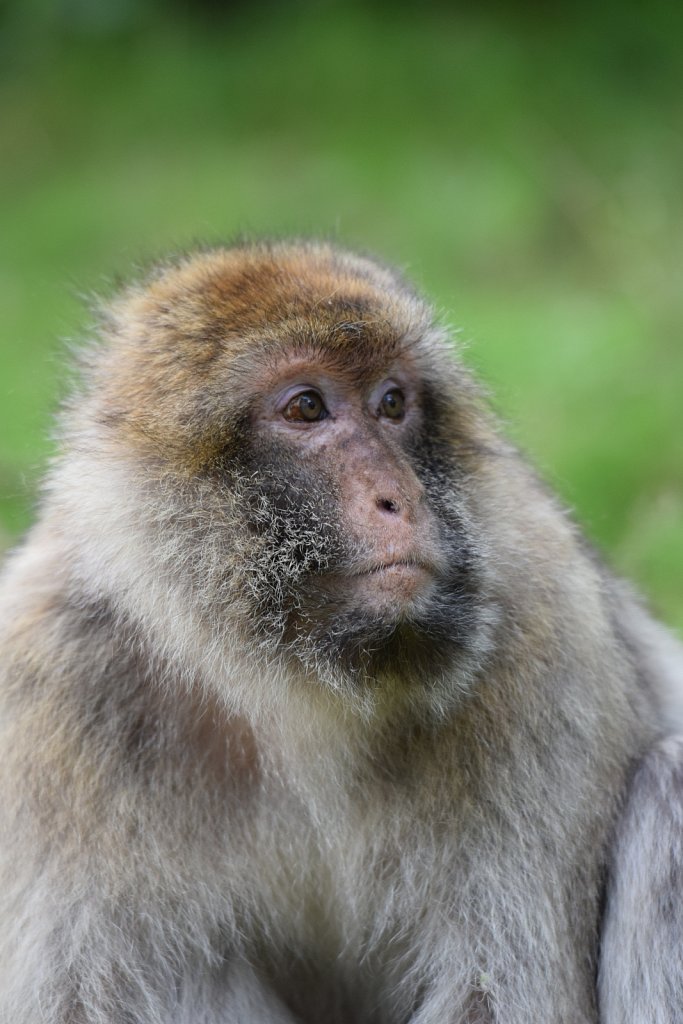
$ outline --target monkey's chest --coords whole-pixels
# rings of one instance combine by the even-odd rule
[[[399,821],[362,820],[341,814],[327,818],[324,828],[302,818],[299,829],[271,823],[251,861],[250,892],[259,892],[243,923],[250,958],[259,965],[299,1022],[342,1024],[405,1024],[420,1011],[426,1021],[487,1022],[497,1020],[492,1008],[534,1004],[542,1019],[553,1019],[556,992],[567,992],[582,1024],[594,1021],[594,979],[591,963],[596,940],[599,886],[589,887],[580,914],[571,905],[571,891],[591,881],[592,869],[584,863],[546,863],[541,836],[537,845],[512,841],[505,847],[475,843],[467,828],[435,829],[425,823],[417,807]],[[518,1021],[509,1014],[498,1019]]]
[[[405,1003],[406,978],[414,974],[426,898],[427,876],[417,888],[406,879],[397,847],[353,818],[330,816],[323,827],[302,815],[295,828],[296,810],[292,807],[280,822],[267,821],[247,863],[250,875],[245,888],[256,895],[256,903],[246,908],[240,927],[247,938],[247,954],[270,979],[278,994],[296,1014],[298,1020],[334,1024],[401,1024],[411,1016],[397,1008]],[[404,994],[391,1011],[387,1010],[399,990]],[[409,1003],[414,1006],[417,998],[409,994]]]

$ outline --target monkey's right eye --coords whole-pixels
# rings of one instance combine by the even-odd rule
[[[321,396],[317,392],[310,390],[296,395],[287,405],[283,414],[286,419],[292,421],[317,422],[325,419],[329,415]]]

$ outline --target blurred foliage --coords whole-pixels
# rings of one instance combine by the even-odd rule
[[[29,522],[52,413],[66,378],[67,340],[87,335],[87,301],[159,254],[203,240],[227,241],[237,232],[331,235],[403,265],[462,331],[470,360],[486,377],[517,440],[530,452],[616,568],[637,579],[667,619],[683,627],[683,287],[683,62],[680,55],[683,9],[657,0],[648,5],[440,3],[380,5],[326,2],[161,4],[160,0],[6,0],[0,7],[0,532],[8,541]]]

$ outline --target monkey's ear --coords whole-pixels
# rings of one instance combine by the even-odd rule
[[[610,872],[600,958],[601,1021],[605,1024],[662,1024],[682,1019],[683,1009],[683,735],[675,735],[662,740],[648,753],[636,771],[617,830]]]

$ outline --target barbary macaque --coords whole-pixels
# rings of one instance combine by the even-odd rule
[[[83,357],[81,383],[61,418],[60,451],[46,479],[39,520],[5,566],[0,593],[0,1020],[5,1024],[670,1024],[683,1019],[683,655],[675,642],[601,564],[553,497],[510,443],[429,307],[393,270],[325,243],[277,241],[206,250],[166,265],[102,309],[97,339]]]

